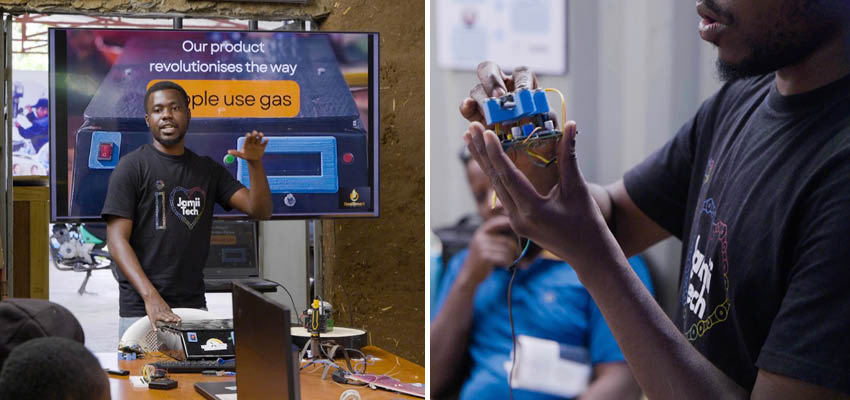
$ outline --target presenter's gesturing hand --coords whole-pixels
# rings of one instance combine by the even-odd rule
[[[273,205],[268,182],[262,162],[262,158],[269,140],[264,138],[263,132],[254,131],[247,133],[241,150],[230,149],[227,154],[246,160],[249,172],[250,188],[243,188],[235,192],[228,202],[230,206],[237,209],[258,220],[265,220],[271,217],[273,210]]]
[[[249,162],[261,160],[269,140],[264,138],[264,133],[254,130],[246,134],[242,149],[238,150],[232,149],[228,150],[228,154],[244,159]]]
[[[575,151],[576,125],[574,121],[565,123],[565,132],[558,146],[559,183],[546,195],[540,195],[525,176],[503,151],[497,136],[478,122],[472,122],[464,138],[472,155],[488,176],[509,217],[512,228],[518,234],[531,240],[565,260],[577,270],[585,265],[592,265],[603,255],[622,251],[608,228],[599,208],[593,198],[579,169]]]

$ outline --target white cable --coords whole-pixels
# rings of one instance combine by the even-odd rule
[[[358,391],[353,389],[348,389],[342,393],[339,399],[340,400],[361,400],[361,397]]]

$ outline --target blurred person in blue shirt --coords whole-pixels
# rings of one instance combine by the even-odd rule
[[[486,175],[475,161],[461,156],[479,214],[484,222],[476,231],[468,247],[450,260],[440,282],[432,282],[439,287],[431,305],[431,393],[436,398],[458,395],[460,399],[507,398],[509,394],[509,370],[513,368],[513,395],[515,399],[548,399],[580,397],[584,399],[620,399],[639,398],[640,391],[601,313],[571,267],[551,254],[532,244],[525,257],[519,260],[511,292],[511,302],[515,333],[519,344],[515,365],[511,363],[513,344],[507,301],[508,287],[512,274],[506,267],[512,264],[522,249],[498,200],[493,201],[493,190]],[[558,181],[557,168],[531,168],[521,154],[514,160],[541,192],[547,192]],[[652,291],[648,268],[639,257],[628,260],[645,285]],[[533,354],[547,354],[539,358]]]

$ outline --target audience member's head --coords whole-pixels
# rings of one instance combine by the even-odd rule
[[[45,300],[33,299],[8,299],[0,302],[0,371],[2,371],[4,362],[14,348],[31,339],[49,336],[57,336],[75,340],[84,344],[84,334],[81,326],[75,317],[65,308],[59,305]]]
[[[91,400],[110,399],[109,382],[96,357],[80,343],[63,337],[44,337],[30,340],[16,347],[10,354],[0,375],[0,400]]]

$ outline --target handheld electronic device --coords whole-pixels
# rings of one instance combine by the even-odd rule
[[[484,104],[482,111],[488,126],[492,126],[499,139],[505,151],[523,151],[533,158],[539,166],[546,167],[557,161],[554,156],[547,157],[539,153],[538,148],[547,142],[556,140],[563,136],[563,130],[558,128],[550,113],[550,109],[546,93],[551,92],[559,93],[561,100],[562,118],[566,119],[566,108],[563,96],[557,89],[521,89],[501,96],[488,99]]]

